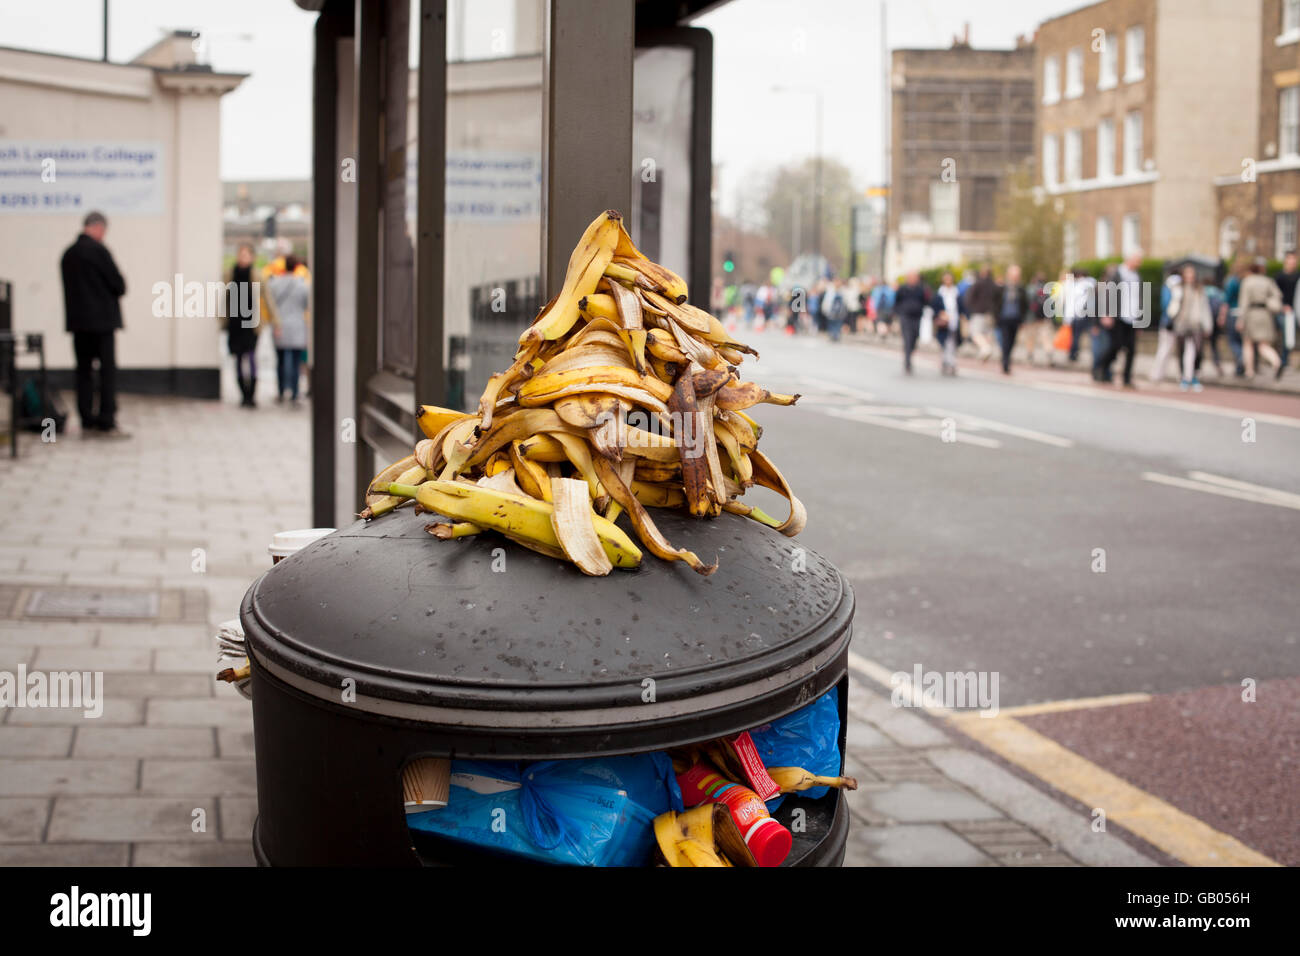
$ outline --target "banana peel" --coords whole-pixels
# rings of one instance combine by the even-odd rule
[[[687,284],[675,272],[649,259],[636,247],[617,212],[608,209],[593,218],[569,258],[562,286],[521,333],[512,364],[490,377],[472,413],[428,404],[418,408],[417,423],[422,436],[412,454],[382,470],[366,489],[363,518],[375,518],[408,504],[448,519],[429,526],[430,535],[446,541],[491,531],[596,575],[639,565],[642,551],[614,521],[621,520],[650,552],[665,561],[681,561],[704,576],[718,566],[670,543],[656,526],[649,509],[669,508],[708,518],[727,510],[794,536],[806,524],[806,511],[777,467],[757,449],[762,430],[745,411],[758,404],[791,405],[799,396],[775,393],[740,378],[741,362],[757,351],[733,338],[715,316],[689,302]],[[773,517],[739,499],[754,484],[778,491],[791,503],[788,517]],[[680,853],[705,861],[710,853],[706,841],[692,839]]]
[[[669,867],[724,867],[757,867],[757,862],[745,842],[730,812],[723,804],[706,803],[683,812],[669,811],[655,818],[653,828],[660,857]]]

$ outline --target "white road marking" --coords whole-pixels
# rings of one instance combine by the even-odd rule
[[[1222,476],[1218,476],[1200,471],[1191,471],[1188,476],[1194,480],[1229,487],[1267,497],[1274,498],[1300,506],[1300,494],[1292,493]]]
[[[1195,490],[1255,503],[1267,504],[1300,510],[1300,503],[1273,496],[1244,491],[1237,488],[1152,472],[1143,472],[1141,476],[1144,480],[1190,490]]]
[[[870,402],[877,398],[874,394],[861,389],[807,376],[801,376],[798,380],[801,385],[822,391],[853,397],[863,401]]]
[[[931,431],[923,431],[909,423],[905,418],[900,420],[861,412],[859,407],[841,408],[826,407],[818,410],[831,416],[892,429],[918,435],[924,435],[931,439],[939,437],[939,423],[933,420],[923,420],[923,427],[928,427]],[[955,441],[994,449],[1002,447],[1000,441],[970,434],[958,428],[953,435]]]
[[[927,410],[930,414],[953,418],[960,425],[963,421],[977,425],[988,430],[1010,435],[1062,448],[1072,448],[1075,444],[1073,440],[1039,431],[1003,423],[962,412],[957,412],[929,406]]]

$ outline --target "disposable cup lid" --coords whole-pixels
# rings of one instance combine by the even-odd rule
[[[334,532],[335,528],[314,528],[285,531],[276,533],[267,551],[274,557],[287,557],[318,539]]]

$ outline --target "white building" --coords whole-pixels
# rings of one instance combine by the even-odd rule
[[[81,230],[83,215],[95,208],[108,217],[107,243],[126,281],[127,293],[121,302],[124,326],[116,341],[120,391],[148,391],[217,398],[222,351],[216,315],[155,315],[158,284],[219,282],[222,278],[222,185],[219,171],[220,97],[238,86],[244,75],[216,73],[196,62],[196,37],[187,31],[166,37],[125,65],[0,47],[0,269],[0,278],[13,281],[13,328],[20,332],[45,332],[47,359],[57,385],[71,386],[74,361],[70,336],[65,333],[59,258]]]

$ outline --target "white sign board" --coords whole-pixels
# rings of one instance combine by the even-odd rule
[[[110,215],[143,216],[161,215],[163,208],[163,143],[156,141],[67,140],[20,140],[0,139],[0,215],[84,214],[94,210]]]
[[[459,221],[502,222],[536,221],[540,219],[541,191],[541,157],[537,153],[490,151],[448,152],[446,159],[446,219]]]

